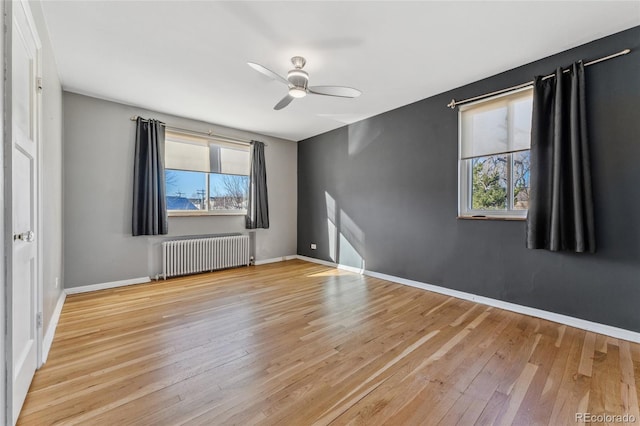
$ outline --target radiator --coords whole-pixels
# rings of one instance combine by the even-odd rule
[[[162,243],[163,259],[163,278],[171,277],[246,265],[250,264],[249,247],[249,237],[245,235],[188,239],[166,241]]]

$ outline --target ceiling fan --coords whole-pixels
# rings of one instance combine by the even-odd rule
[[[288,94],[274,106],[274,110],[280,110],[284,108],[296,98],[301,98],[309,94],[339,97],[350,98],[358,97],[362,92],[354,88],[339,86],[308,86],[309,77],[307,72],[302,69],[306,63],[305,57],[297,56],[290,58],[294,68],[288,72],[286,79],[278,74],[259,64],[251,62],[247,64],[257,71],[275,80],[283,83],[288,86]]]

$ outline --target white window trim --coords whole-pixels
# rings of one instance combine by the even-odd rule
[[[471,205],[471,190],[472,186],[471,177],[471,161],[461,159],[462,145],[462,113],[473,106],[524,91],[531,90],[532,86],[527,86],[520,89],[508,92],[480,100],[464,105],[458,109],[458,217],[467,218],[490,219],[518,219],[523,220],[527,218],[528,210],[477,210],[469,208]],[[508,188],[508,200],[512,198],[509,193],[512,189]],[[511,173],[513,173],[513,167],[510,167]],[[512,153],[504,155],[514,155]],[[513,177],[509,180],[513,182]],[[466,181],[465,185],[461,184]]]
[[[180,217],[203,216],[247,216],[247,209],[237,210],[225,210],[219,209],[217,210],[168,210],[167,212],[169,217]]]
[[[471,190],[472,186],[471,161],[467,160],[458,160],[459,179],[458,190],[459,191],[458,210],[460,217],[471,218],[475,217],[482,218],[494,218],[517,219],[526,219],[528,210],[517,210],[513,209],[497,210],[481,210],[468,208],[471,204]],[[508,199],[512,198],[509,193],[508,189]],[[465,186],[461,182],[466,182]]]
[[[167,217],[184,217],[207,216],[247,216],[247,209],[228,210],[226,209],[215,209],[213,210],[167,210]],[[222,146],[235,145],[243,145],[242,151],[246,150],[251,158],[251,150],[248,144],[233,142],[220,137],[210,135],[206,136],[198,132],[194,132],[187,130],[179,129],[171,129],[169,132],[177,135],[194,136],[200,139],[214,143]],[[207,196],[211,197],[210,190],[210,179],[209,175],[215,173],[198,170],[194,170],[173,168],[165,168],[165,170],[203,173],[207,175],[205,182]],[[245,175],[239,174],[235,176],[245,176],[249,179],[249,174]],[[221,173],[219,174],[233,175],[229,173]],[[169,195],[166,193],[165,198]]]

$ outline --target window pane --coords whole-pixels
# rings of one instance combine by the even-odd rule
[[[514,183],[513,194],[514,194],[513,205],[515,210],[524,210],[528,209],[530,189],[530,151],[525,151],[521,152],[513,153],[513,163],[514,167],[513,174]]]
[[[165,177],[167,197],[167,210],[206,210],[205,204],[206,184],[207,173],[176,170],[165,170]]]
[[[507,155],[495,155],[493,156],[479,157],[471,160],[472,178],[472,210],[503,210],[507,208]]]
[[[501,154],[522,150],[529,149],[532,109],[532,88],[522,91],[513,93],[467,106],[461,107],[461,145],[460,158],[464,159]]]
[[[512,140],[510,148],[511,151],[525,150],[530,148],[532,114],[532,98],[527,98],[513,103],[513,110],[512,119],[513,131]]]
[[[250,170],[250,152],[245,148],[225,147],[217,146],[218,152],[218,156],[220,164],[217,170],[212,169],[212,172],[223,174],[240,175],[248,175]],[[215,145],[211,145],[212,152]]]
[[[463,144],[463,158],[465,158],[494,153],[499,153],[508,151],[508,126],[507,122],[508,106],[505,105],[501,107],[490,109],[484,109],[477,111],[473,110],[462,113],[462,129],[464,137],[467,142]]]
[[[243,175],[249,175],[250,154],[249,145],[231,143],[209,137],[209,138],[189,133],[167,131],[165,137],[165,165],[167,169]]]
[[[211,173],[210,178],[211,202],[211,210],[242,210],[247,209],[249,176]]]
[[[210,165],[209,150],[208,146],[197,142],[177,141],[167,138],[165,141],[165,166],[167,169],[188,170],[206,172],[210,171]]]

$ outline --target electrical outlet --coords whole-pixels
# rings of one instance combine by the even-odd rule
[[[59,286],[59,277],[56,277],[55,280],[55,288],[57,289]]]
[[[317,249],[317,245],[315,243],[311,243],[311,246],[310,246],[312,250],[316,250]]]

